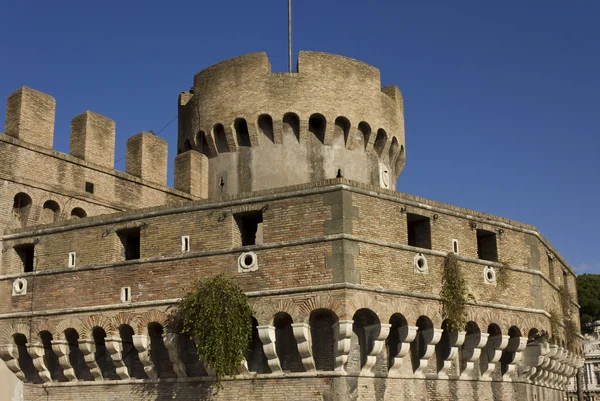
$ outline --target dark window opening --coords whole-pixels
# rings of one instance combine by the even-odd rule
[[[229,146],[224,128],[222,124],[216,124],[213,128],[213,134],[218,154],[219,153],[225,153],[230,151]]]
[[[296,114],[292,113],[286,113],[283,118],[283,133],[292,133],[296,140],[299,141],[300,135],[299,133],[300,129],[300,125],[299,118]]]
[[[140,227],[135,228],[120,230],[117,233],[120,239],[123,246],[125,256],[125,260],[133,260],[140,259]]]
[[[259,116],[258,121],[258,126],[259,128],[266,137],[272,142],[274,142],[274,138],[273,121],[270,115],[269,115],[264,114]]]
[[[381,157],[384,149],[386,145],[388,137],[387,138],[387,134],[384,129],[380,129],[377,131],[377,135],[374,144],[374,148],[377,154]]]
[[[240,233],[242,246],[253,245],[259,245],[263,243],[262,225],[263,221],[262,210],[256,211],[246,212],[234,214],[234,218],[237,224]]]
[[[94,184],[90,182],[86,182],[85,185],[85,192],[92,194],[94,193]]]
[[[14,219],[20,222],[21,227],[26,227],[28,219],[32,204],[32,200],[30,196],[24,193],[19,193],[14,197],[13,204],[13,215]]]
[[[324,143],[325,134],[326,126],[326,120],[324,116],[320,114],[313,114],[309,120],[309,131],[314,134],[317,139],[322,143]]]
[[[478,258],[483,260],[494,261],[498,261],[496,234],[493,232],[485,230],[481,230],[477,229],[477,238]]]
[[[243,147],[251,147],[248,126],[246,120],[241,118],[239,118],[234,121],[234,128],[236,132],[237,142],[238,140],[238,146]]]
[[[371,128],[369,124],[363,121],[358,126],[358,131],[356,136],[356,140],[357,146],[362,146],[364,150],[367,147],[371,133]]]
[[[35,246],[32,244],[24,244],[13,247],[15,250],[22,263],[24,273],[25,272],[32,272],[34,269],[34,250]]]
[[[87,213],[81,208],[77,207],[71,210],[71,218],[83,218],[87,217]]]
[[[408,241],[408,245],[427,249],[431,249],[431,236],[430,219],[427,217],[411,213],[407,213],[407,223]]]

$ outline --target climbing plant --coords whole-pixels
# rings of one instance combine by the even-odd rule
[[[198,358],[215,372],[217,389],[223,388],[221,382],[224,376],[235,375],[243,360],[245,352],[252,338],[252,310],[246,296],[233,278],[224,274],[213,277],[195,281],[190,289],[183,297],[178,305],[175,313],[181,318],[183,324],[182,333],[190,336],[195,342],[198,352]]]
[[[441,300],[442,314],[448,325],[448,329],[452,331],[463,329],[467,322],[466,305],[469,300],[476,300],[468,291],[466,282],[462,275],[458,260],[455,253],[452,252],[447,254],[443,262],[442,285],[440,293]]]
[[[503,290],[507,288],[508,287],[509,273],[509,263],[505,261],[501,261],[501,265],[498,269],[497,267],[496,278],[496,282],[499,289]]]

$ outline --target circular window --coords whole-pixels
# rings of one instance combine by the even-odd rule
[[[26,293],[27,283],[26,279],[20,278],[16,279],[13,283],[13,295],[20,295]]]
[[[486,283],[495,284],[496,282],[496,273],[493,267],[487,265],[484,269],[484,278]]]
[[[413,261],[414,267],[417,272],[423,273],[427,273],[428,271],[428,265],[427,260],[423,254],[419,253],[414,257]]]
[[[245,252],[240,255],[238,259],[238,271],[241,272],[253,271],[258,269],[257,256],[254,252]]]

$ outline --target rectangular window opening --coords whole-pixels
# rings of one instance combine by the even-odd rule
[[[133,260],[140,259],[140,227],[125,229],[117,231],[117,233],[122,243],[125,257],[125,260]]]
[[[182,236],[181,239],[181,248],[182,252],[189,252],[190,250],[190,237],[188,236]]]
[[[431,236],[430,219],[427,217],[411,213],[407,213],[407,223],[408,241],[408,245],[421,248],[431,249]]]
[[[85,185],[85,191],[88,193],[93,194],[94,192],[94,184],[90,182],[86,182]]]
[[[131,291],[130,287],[122,287],[121,290],[121,302],[130,302],[131,300]]]
[[[262,209],[257,211],[243,212],[234,214],[234,218],[240,233],[241,241],[241,246],[255,245],[259,245],[263,244],[263,222]]]
[[[14,247],[15,250],[21,262],[24,272],[32,272],[34,269],[34,263],[35,245],[31,244],[23,244]]]
[[[548,259],[549,277],[550,281],[554,283],[555,281],[555,274],[554,257],[553,259],[552,255],[548,255]]]
[[[70,252],[68,258],[68,267],[75,267],[76,263],[76,252]]]
[[[477,239],[478,259],[498,262],[498,253],[497,248],[496,233],[490,231],[478,229],[476,230]]]

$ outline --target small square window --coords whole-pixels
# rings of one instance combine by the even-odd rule
[[[86,182],[85,185],[85,191],[88,193],[93,194],[94,192],[94,184],[90,182]]]

